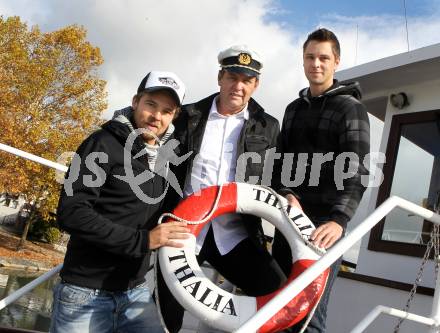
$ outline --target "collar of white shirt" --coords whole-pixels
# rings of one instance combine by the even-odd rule
[[[209,117],[212,118],[224,118],[231,117],[242,118],[248,121],[249,117],[248,102],[241,111],[237,113],[230,115],[226,116],[219,113],[217,107],[217,101],[219,97],[220,96],[216,96],[213,101],[211,107]]]

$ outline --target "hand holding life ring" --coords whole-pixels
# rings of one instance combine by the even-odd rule
[[[320,258],[324,251],[317,248],[307,240],[315,227],[299,208],[287,206],[287,201],[268,188],[260,186],[240,183],[231,183],[221,186],[211,186],[183,200],[172,213],[186,221],[202,221],[202,223],[188,225],[191,231],[191,237],[183,241],[184,248],[161,247],[159,251],[159,261],[163,276],[171,292],[184,308],[212,327],[231,332],[239,328],[257,311],[278,293],[282,288],[265,296],[257,297],[240,296],[231,294],[214,285],[203,273],[198,264],[195,255],[196,237],[207,222],[220,215],[228,213],[239,213],[256,215],[272,223],[287,239],[291,249],[293,259],[291,273],[288,278],[289,282],[293,280],[316,261]],[[312,312],[319,301],[325,287],[329,270],[327,269],[308,286],[259,329],[260,333],[276,332],[296,324]]]

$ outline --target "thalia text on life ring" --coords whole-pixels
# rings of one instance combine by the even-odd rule
[[[174,296],[185,309],[211,326],[229,332],[236,330],[281,290],[259,297],[251,297],[232,294],[218,287],[205,276],[197,262],[195,255],[196,237],[208,221],[204,223],[188,225],[191,230],[191,237],[183,241],[184,248],[162,247],[159,251],[159,260],[162,273],[167,285]],[[310,235],[315,228],[312,222],[298,208],[289,206],[284,198],[278,196],[271,190],[262,186],[239,183],[230,183],[222,186],[221,193],[211,219],[226,213],[237,213],[250,214],[261,217],[274,225],[287,239],[291,249],[293,259],[291,273],[288,279],[289,283],[320,258],[321,254],[312,247],[308,240]],[[282,309],[262,326],[258,332],[263,333],[279,331],[297,323],[308,315],[319,301],[325,287],[328,274],[326,270]],[[211,186],[187,198],[180,203],[173,212],[174,215],[189,221],[196,221],[203,220],[212,210],[221,186]]]

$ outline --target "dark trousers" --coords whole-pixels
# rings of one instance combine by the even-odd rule
[[[267,294],[277,289],[283,285],[286,280],[285,276],[276,262],[266,250],[256,245],[248,238],[240,242],[235,248],[225,255],[220,254],[215,243],[212,227],[208,232],[201,250],[197,259],[200,265],[205,261],[210,263],[222,276],[239,288],[248,296],[259,296]],[[182,325],[184,310],[175,299],[167,287],[160,272],[159,272],[158,281],[160,306],[163,318],[170,333],[177,333],[180,329]]]
[[[333,284],[336,279],[342,261],[342,257],[341,257],[331,265],[328,280],[320,301],[304,333],[325,333],[326,329],[327,307],[331,291]],[[282,234],[277,229],[275,233],[272,251],[273,256],[277,261],[287,277],[290,273],[292,257],[289,245]],[[298,333],[304,325],[308,317],[307,315],[302,321],[282,332]],[[320,221],[313,221],[317,227],[320,225]]]

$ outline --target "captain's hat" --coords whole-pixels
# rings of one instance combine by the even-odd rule
[[[261,68],[263,67],[260,55],[256,52],[252,50],[246,45],[235,45],[225,50],[220,52],[218,56],[218,61],[222,68],[226,70],[238,73],[242,73],[249,76],[254,76],[258,77],[260,73]]]

